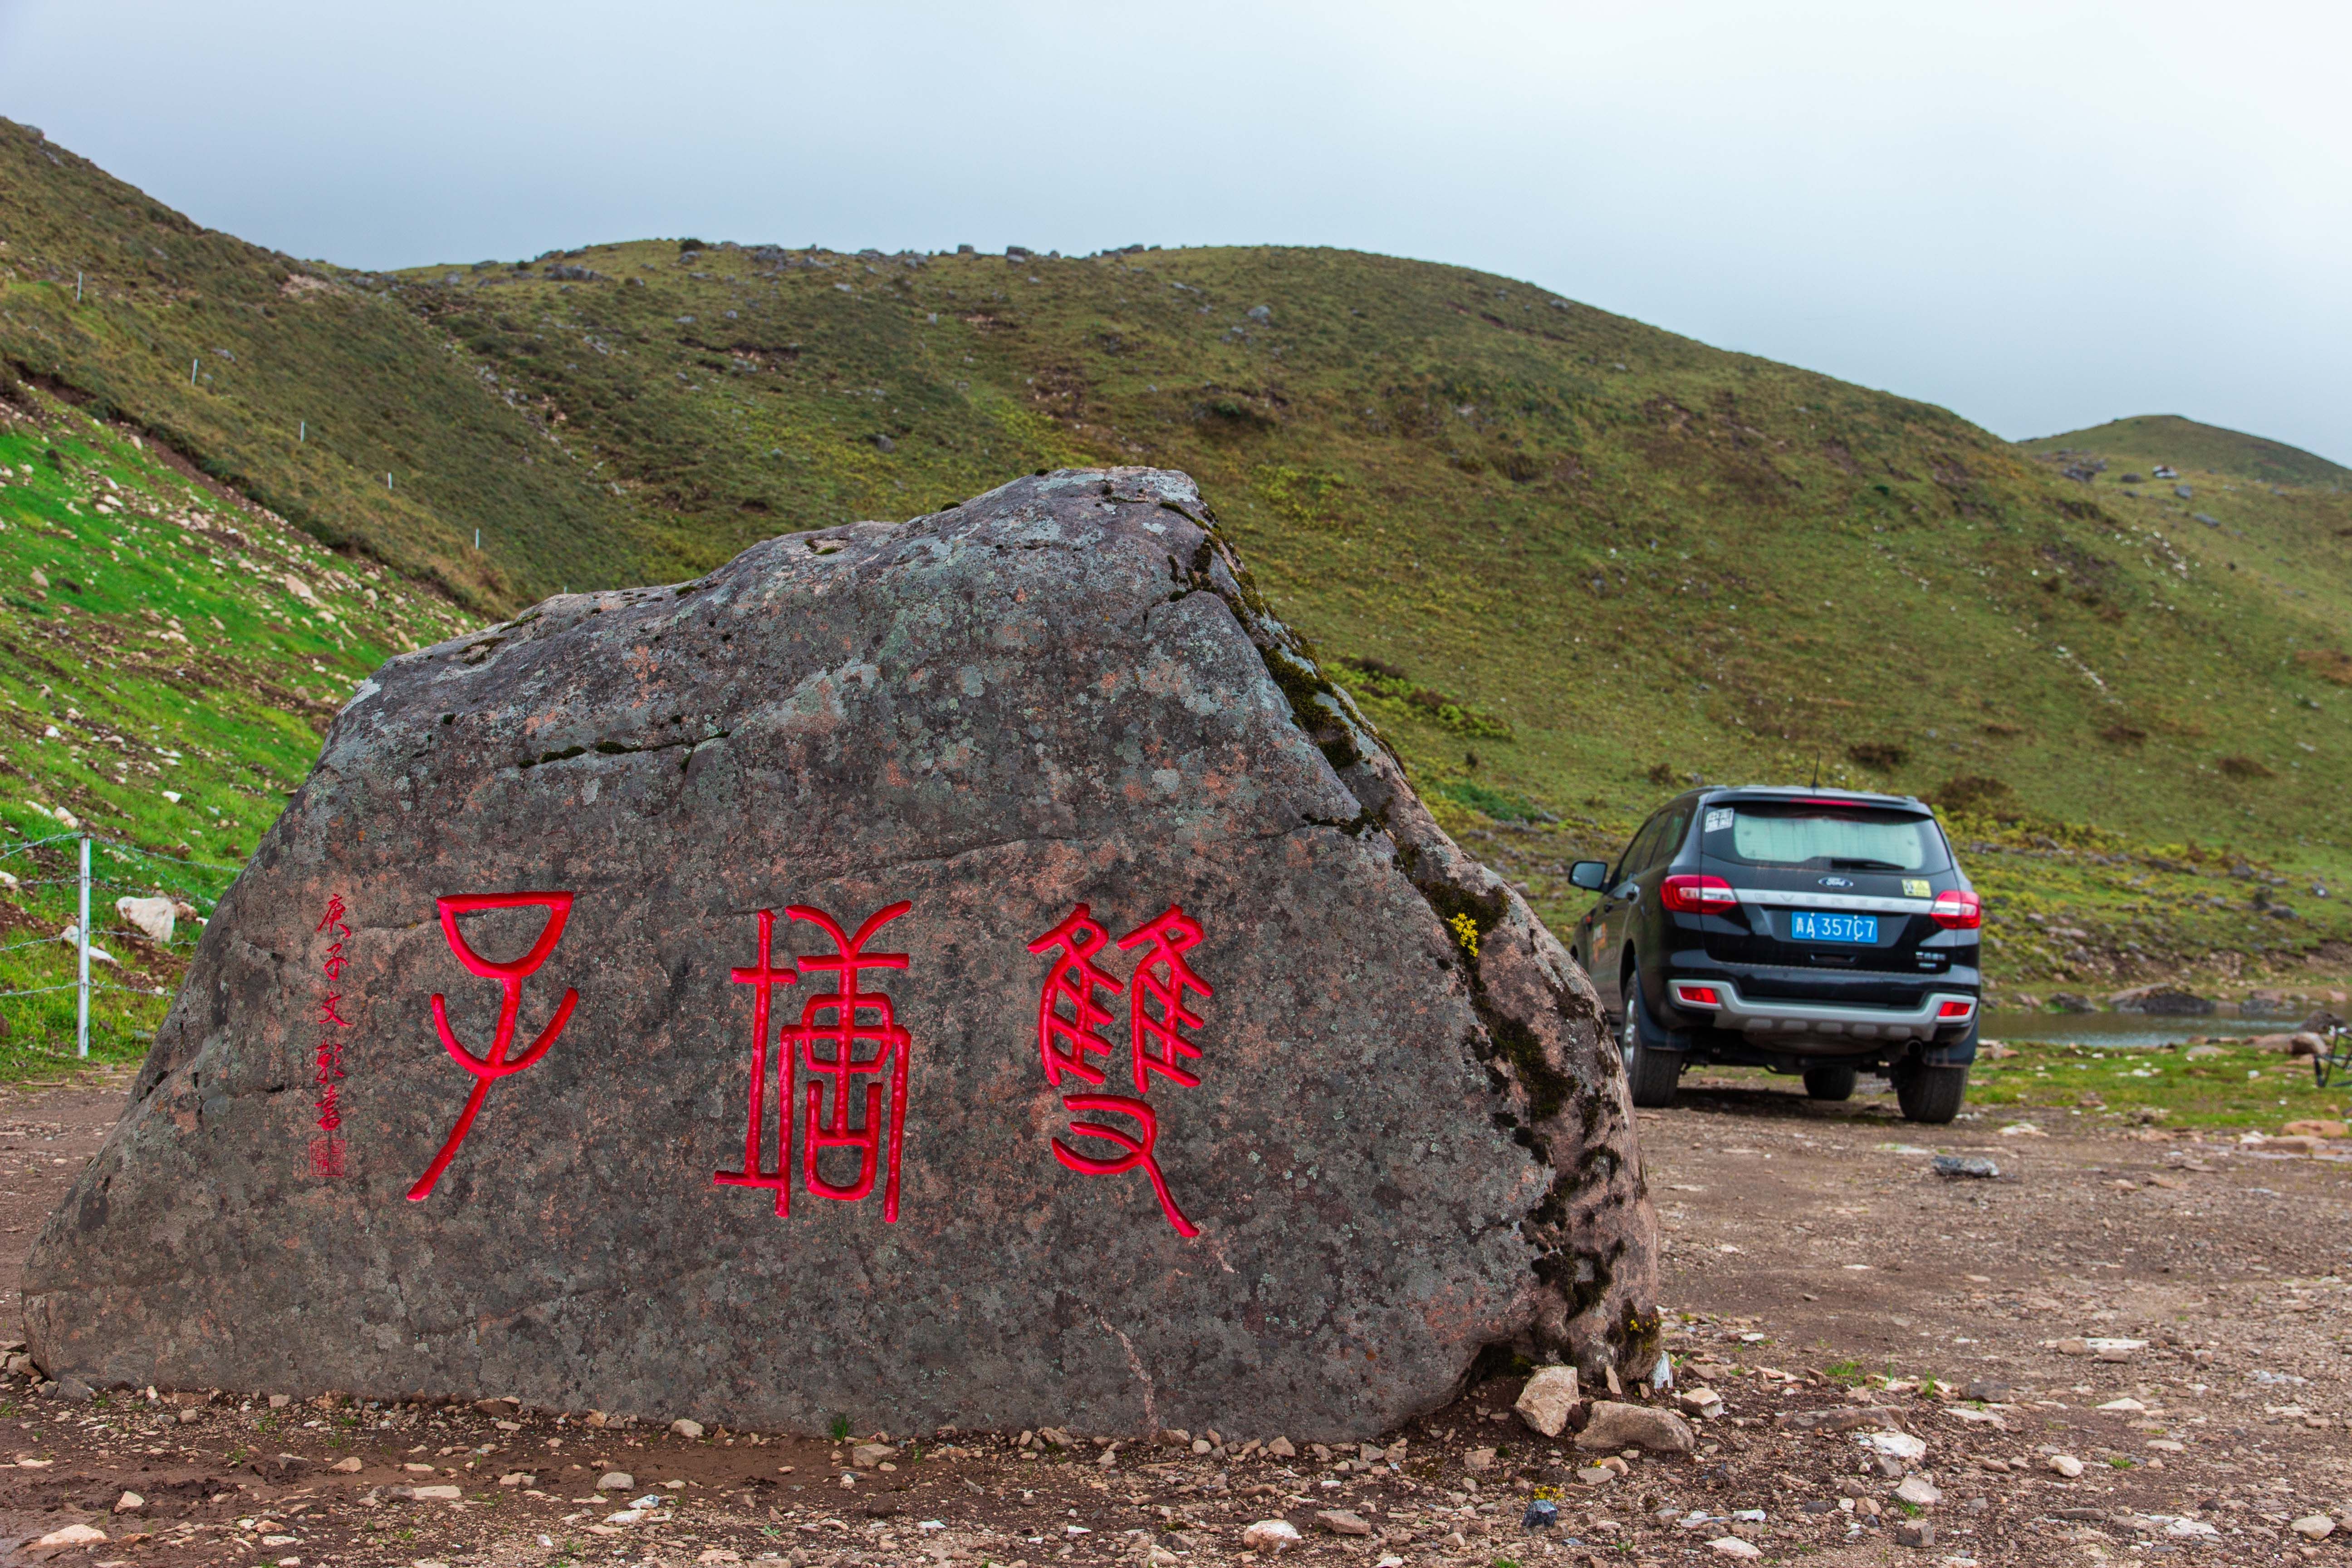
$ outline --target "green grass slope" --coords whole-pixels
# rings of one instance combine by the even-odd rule
[[[2020,447],[2040,458],[2069,452],[2106,457],[2113,464],[2137,463],[2144,469],[2161,464],[2283,485],[2340,487],[2352,480],[2352,469],[2286,444],[2168,415],[2131,416],[2095,426],[2019,443]]]
[[[2003,442],[1947,411],[1677,337],[1512,280],[1443,265],[1317,248],[1139,249],[1091,257],[851,254],[665,240],[368,277],[275,258],[193,231],[189,256],[220,254],[218,291],[263,289],[237,319],[305,388],[360,373],[451,403],[403,438],[430,448],[447,498],[410,486],[415,522],[361,484],[339,491],[376,532],[311,511],[287,514],[346,550],[442,573],[424,530],[496,514],[499,571],[457,586],[507,609],[539,590],[690,575],[773,533],[857,518],[913,516],[1037,468],[1104,461],[1178,466],[1198,476],[1276,604],[1348,678],[1429,791],[1557,920],[1581,907],[1564,869],[1578,850],[1605,851],[1658,798],[1688,779],[1826,780],[1930,795],[1958,815],[1979,852],[2011,976],[2084,986],[2224,951],[2249,973],[2343,940],[2332,890],[2350,863],[2334,782],[2352,761],[2351,583],[2338,496],[2242,481],[2193,485],[2190,500]],[[77,389],[261,498],[299,494],[303,448],[276,437],[299,398],[183,391],[160,372],[194,337],[162,282],[119,279],[110,315],[72,317],[63,255],[126,223],[163,230],[143,198],[41,142],[1,133],[0,353]]]
[[[855,514],[908,515],[1028,468],[1087,459],[1167,463],[1198,474],[1279,603],[1330,655],[1368,657],[1396,673],[1366,679],[1369,698],[1438,779],[1566,812],[1590,797],[1622,813],[1656,790],[1648,773],[1784,776],[1823,757],[1831,777],[2000,798],[2166,840],[2214,835],[2274,844],[2333,835],[2333,794],[2318,781],[2346,760],[2346,729],[2325,681],[2295,655],[2330,640],[2352,573],[2315,538],[2280,539],[2299,580],[2249,577],[2158,513],[2137,516],[1946,412],[1692,342],[1501,279],[1433,265],[1318,250],[1181,250],[1073,259],[852,257],[640,243],[569,253],[597,283],[421,273],[415,308],[563,419],[572,440],[717,561],[765,533]]]
[[[545,411],[492,384],[373,279],[277,255],[198,226],[25,128],[0,120],[0,376],[31,376],[131,424],[319,538],[431,579],[476,605],[512,607],[560,588],[571,572],[617,581],[682,574],[659,535],[572,455]]]
[[[1689,778],[1826,778],[1930,795],[1970,816],[2015,979],[2078,984],[2200,963],[2218,948],[2260,966],[2342,939],[2324,888],[2347,863],[2334,784],[2352,752],[2331,656],[2352,575],[2321,514],[2265,535],[2276,562],[2234,561],[2214,531],[2152,501],[2084,484],[1944,411],[1690,342],[1513,282],[1454,268],[1341,252],[1263,249],[1141,251],[1087,258],[863,256],[649,241],[567,252],[579,279],[434,268],[405,279],[404,296],[499,378],[561,415],[576,447],[716,561],[764,534],[857,516],[908,516],[1028,468],[1089,460],[1184,467],[1202,479],[1277,604],[1337,660],[1423,780],[1558,919],[1581,905],[1563,878],[1573,847],[1603,848],[1662,794]],[[1496,824],[1560,818],[1531,849]]]
[[[91,932],[113,962],[94,964],[94,1056],[136,1060],[193,947],[197,926],[313,763],[326,723],[362,678],[393,653],[434,642],[474,622],[435,592],[379,565],[341,559],[288,523],[170,461],[142,437],[22,388],[0,407],[0,868],[16,880],[0,897],[1,1078],[41,1070],[74,1047],[76,950],[57,937],[77,920],[78,832],[96,834]],[[118,898],[163,894],[194,911],[164,945],[134,931],[115,911]]]

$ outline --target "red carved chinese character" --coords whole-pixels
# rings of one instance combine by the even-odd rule
[[[1062,923],[1027,946],[1034,955],[1059,946],[1063,953],[1051,969],[1038,1005],[1037,1025],[1041,1060],[1048,1083],[1057,1086],[1065,1070],[1097,1087],[1105,1081],[1105,1073],[1085,1060],[1087,1053],[1108,1055],[1112,1047],[1096,1027],[1111,1021],[1113,1015],[1095,1003],[1092,994],[1098,988],[1123,994],[1125,984],[1093,963],[1093,956],[1108,941],[1106,930],[1093,920],[1088,905],[1081,902]],[[1071,1009],[1066,1017],[1056,1005],[1066,1001]]]
[[[434,994],[429,1000],[436,1030],[450,1056],[478,1080],[446,1144],[406,1196],[413,1202],[428,1197],[467,1133],[493,1080],[523,1070],[543,1056],[567,1024],[578,999],[576,990],[568,988],[552,1018],[522,1055],[510,1060],[506,1057],[516,1030],[522,982],[541,966],[561,940],[574,895],[569,891],[446,896],[436,899],[442,928],[451,952],[473,975],[499,980],[504,995],[493,1041],[484,1056],[477,1058],[457,1040],[447,1022],[444,994]],[[541,931],[525,956],[509,963],[494,963],[477,955],[457,927],[458,915],[481,910],[540,906],[550,911]]]
[[[344,1140],[341,1132],[340,1081],[343,1077],[340,1042],[330,1038],[321,1041],[317,1053],[317,1123],[320,1135],[311,1141],[310,1151],[313,1173],[321,1178],[338,1178],[344,1174]]]
[[[323,1036],[315,1050],[316,1081],[320,1088],[320,1116],[319,1125],[329,1131],[341,1125],[335,1110],[339,1095],[338,1085],[345,1075],[342,1067],[342,1044],[338,1038]]]
[[[1116,1094],[1066,1096],[1063,1104],[1071,1111],[1110,1111],[1132,1117],[1142,1126],[1140,1140],[1116,1127],[1103,1122],[1072,1121],[1073,1134],[1096,1137],[1120,1146],[1127,1152],[1107,1160],[1078,1154],[1056,1138],[1050,1141],[1057,1161],[1069,1169],[1089,1174],[1112,1175],[1140,1168],[1145,1172],[1171,1224],[1180,1235],[1190,1237],[1199,1235],[1197,1227],[1181,1212],[1171,1193],[1154,1155],[1158,1128],[1155,1111],[1147,1101]]]
[[[906,969],[908,954],[866,952],[865,944],[885,924],[908,911],[911,903],[902,900],[876,912],[851,936],[822,910],[788,905],[788,917],[818,925],[835,942],[835,955],[802,958],[798,969],[773,966],[772,952],[772,911],[760,910],[759,965],[731,971],[734,983],[755,985],[754,1043],[743,1168],[713,1174],[715,1184],[773,1189],[777,1215],[789,1215],[797,1074],[805,1070],[800,1179],[813,1195],[854,1202],[870,1194],[878,1173],[884,1182],[883,1220],[897,1220],[911,1037],[897,1022],[888,995],[859,989],[858,975],[863,969]],[[761,1166],[767,1034],[773,985],[796,983],[801,972],[836,972],[836,990],[805,996],[800,1023],[778,1029],[777,1160],[772,1170]],[[821,1153],[837,1148],[858,1152],[859,1174],[846,1184],[827,1181],[818,1170]],[[888,1081],[865,1084],[861,1121],[850,1122],[855,1079],[868,1075]],[[872,1047],[872,1055],[859,1056],[860,1045]]]
[[[803,906],[788,906],[789,916],[818,924],[835,941],[837,956],[803,958],[803,971],[835,970],[841,978],[836,992],[806,998],[800,1030],[803,1064],[812,1075],[832,1078],[831,1117],[824,1121],[824,1086],[813,1080],[806,1088],[806,1135],[803,1173],[812,1194],[845,1201],[860,1200],[869,1193],[876,1176],[884,1089],[879,1083],[866,1085],[864,1127],[850,1127],[848,1100],[854,1075],[890,1073],[890,1129],[884,1209],[885,1221],[897,1219],[900,1149],[910,1041],[907,1030],[897,1025],[888,996],[857,990],[857,973],[863,968],[907,968],[910,959],[904,953],[865,953],[863,945],[880,926],[909,910],[911,904],[902,900],[875,914],[851,938],[824,911]],[[862,1168],[858,1180],[845,1186],[832,1185],[819,1175],[820,1151],[837,1146],[859,1150]],[[872,1042],[876,1055],[861,1060],[855,1050],[858,1041]],[[827,1058],[816,1054],[821,1042],[835,1047]],[[875,1013],[874,1023],[860,1022],[860,1012]],[[831,1024],[819,1022],[829,1012]]]
[[[1134,1082],[1138,1094],[1148,1092],[1148,1074],[1155,1071],[1187,1088],[1201,1081],[1178,1065],[1177,1057],[1198,1058],[1201,1050],[1181,1036],[1181,1029],[1201,1027],[1202,1020],[1184,1007],[1183,995],[1188,989],[1208,998],[1214,994],[1181,956],[1202,940],[1202,928],[1173,904],[1159,917],[1118,941],[1121,951],[1150,943],[1133,975],[1129,1014]],[[1158,1002],[1160,1013],[1155,1017],[1145,1004]]]
[[[1079,1094],[1064,1098],[1066,1110],[1120,1113],[1138,1121],[1139,1137],[1108,1122],[1073,1121],[1072,1133],[1105,1140],[1123,1152],[1108,1159],[1076,1152],[1056,1137],[1050,1142],[1055,1157],[1065,1167],[1086,1174],[1109,1175],[1144,1170],[1171,1226],[1187,1238],[1199,1233],[1175,1202],[1156,1158],[1157,1112],[1143,1098],[1154,1072],[1184,1088],[1200,1083],[1179,1061],[1202,1055],[1182,1031],[1202,1026],[1203,1021],[1184,1005],[1187,992],[1211,997],[1213,990],[1182,957],[1203,939],[1202,928],[1175,905],[1118,942],[1121,951],[1144,946],[1131,980],[1124,984],[1092,963],[1107,936],[1084,903],[1057,926],[1028,945],[1032,953],[1056,952],[1039,1002],[1037,1030],[1041,1061],[1049,1083],[1057,1086],[1065,1070],[1097,1086],[1106,1076],[1086,1060],[1087,1054],[1108,1055],[1110,1047],[1097,1028],[1113,1016],[1093,999],[1097,988],[1127,995],[1135,1098],[1113,1094]]]

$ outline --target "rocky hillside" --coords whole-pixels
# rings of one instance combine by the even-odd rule
[[[2021,447],[2037,456],[2079,455],[2146,468],[2162,466],[2200,470],[2267,483],[2341,489],[2352,481],[2352,470],[2324,458],[2276,441],[2168,415],[2133,416],[2086,428],[2020,443]]]

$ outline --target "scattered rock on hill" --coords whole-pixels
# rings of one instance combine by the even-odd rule
[[[2118,1011],[2164,1016],[2200,1016],[2213,1014],[2216,1006],[2212,1000],[2181,989],[2163,984],[2150,984],[2115,993],[2107,1000]]]
[[[1576,1436],[1575,1447],[1586,1452],[1612,1452],[1633,1447],[1657,1452],[1688,1453],[1696,1447],[1695,1434],[1684,1417],[1668,1410],[1604,1400],[1594,1402],[1587,1426]]]
[[[1524,1385],[1513,1406],[1530,1427],[1547,1437],[1559,1437],[1580,1399],[1580,1380],[1574,1367],[1552,1365],[1538,1368]]]
[[[126,921],[150,940],[160,944],[169,944],[175,928],[179,906],[173,900],[164,897],[122,896],[116,900],[116,911]]]
[[[1272,1519],[1254,1522],[1244,1530],[1242,1536],[1244,1549],[1255,1552],[1278,1553],[1302,1544],[1303,1539],[1297,1528],[1286,1520]]]
[[[2287,1121],[2282,1128],[2282,1135],[2289,1137],[2297,1136],[2330,1140],[2342,1139],[2347,1137],[2347,1123],[2342,1120],[2322,1119],[2305,1119]]]
[[[1448,1399],[1486,1346],[1642,1377],[1657,1359],[1653,1232],[1621,1070],[1584,977],[1513,890],[1446,838],[1349,700],[1264,605],[1188,478],[1144,468],[1041,475],[929,517],[772,539],[694,584],[551,599],[509,623],[387,663],[335,721],[320,763],[213,919],[120,1125],[37,1239],[24,1285],[33,1356],[53,1374],[118,1385],[512,1397],[537,1407],[652,1412],[727,1426],[822,1431],[843,1410],[887,1431],[1053,1426],[1087,1434],[1269,1429],[1323,1439],[1370,1437]]]

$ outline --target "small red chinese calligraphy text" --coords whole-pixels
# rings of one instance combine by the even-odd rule
[[[320,1179],[337,1179],[346,1174],[345,1146],[340,1112],[340,1085],[344,1076],[342,1037],[332,1031],[352,1026],[340,1011],[343,997],[331,988],[322,993],[318,1026],[320,1031],[314,1055],[314,1101],[319,1135],[310,1141],[310,1154],[313,1173]],[[339,894],[331,894],[326,910],[314,929],[314,934],[328,933],[331,938],[320,971],[331,985],[339,980],[346,965],[345,945],[352,931],[344,918],[348,911]]]
[[[908,954],[867,952],[865,945],[882,926],[908,912],[912,905],[904,900],[880,910],[849,936],[826,912],[808,906],[787,906],[788,919],[815,924],[833,941],[835,953],[801,958],[796,968],[772,962],[773,911],[759,910],[758,963],[731,971],[733,983],[755,986],[747,1130],[741,1169],[714,1173],[714,1184],[773,1190],[775,1214],[788,1216],[793,1186],[795,1100],[799,1073],[808,1074],[801,1111],[799,1182],[814,1195],[846,1202],[866,1198],[879,1174],[884,1184],[883,1219],[897,1220],[911,1043],[887,994],[859,989],[861,970],[908,968]],[[838,975],[835,990],[804,996],[800,1021],[777,1027],[776,1159],[772,1168],[761,1164],[769,1035],[773,986],[796,984],[802,973],[830,971]],[[820,1155],[832,1149],[853,1149],[858,1156],[857,1175],[848,1183],[829,1182],[820,1171]],[[854,1125],[850,1116],[856,1079],[866,1075],[888,1081],[864,1084],[862,1119]]]
[[[509,1059],[508,1052],[515,1035],[523,981],[538,970],[561,941],[574,896],[569,891],[455,895],[436,899],[441,925],[450,951],[471,974],[499,981],[503,992],[499,1016],[491,1046],[478,1058],[459,1044],[448,1024],[444,994],[435,993],[430,1000],[435,1026],[448,1054],[478,1080],[442,1151],[406,1194],[417,1203],[429,1196],[468,1132],[493,1080],[522,1070],[541,1059],[564,1028],[578,1001],[577,991],[568,987],[551,1021],[520,1056]],[[476,954],[457,927],[458,916],[481,910],[540,907],[549,913],[539,935],[523,957],[502,964]]]
[[[1092,962],[1107,940],[1104,929],[1082,902],[1060,924],[1028,945],[1031,953],[1055,953],[1038,1004],[1037,1036],[1040,1058],[1048,1084],[1058,1087],[1066,1071],[1091,1085],[1102,1085],[1106,1074],[1086,1060],[1088,1054],[1108,1056],[1111,1047],[1098,1029],[1114,1016],[1095,999],[1098,990],[1128,997],[1131,1074],[1138,1097],[1105,1093],[1067,1095],[1062,1103],[1068,1111],[1109,1112],[1133,1119],[1141,1130],[1135,1135],[1108,1121],[1073,1121],[1072,1134],[1099,1139],[1123,1151],[1110,1158],[1083,1154],[1055,1137],[1052,1151],[1065,1167],[1086,1174],[1112,1175],[1139,1169],[1145,1173],[1171,1226],[1185,1237],[1200,1234],[1175,1202],[1156,1157],[1158,1121],[1155,1109],[1144,1099],[1155,1072],[1185,1088],[1201,1082],[1180,1063],[1202,1053],[1183,1031],[1202,1026],[1203,1020],[1185,1007],[1187,992],[1209,998],[1214,993],[1182,956],[1203,939],[1202,928],[1175,905],[1118,942],[1120,951],[1144,947],[1130,982],[1123,982]]]

